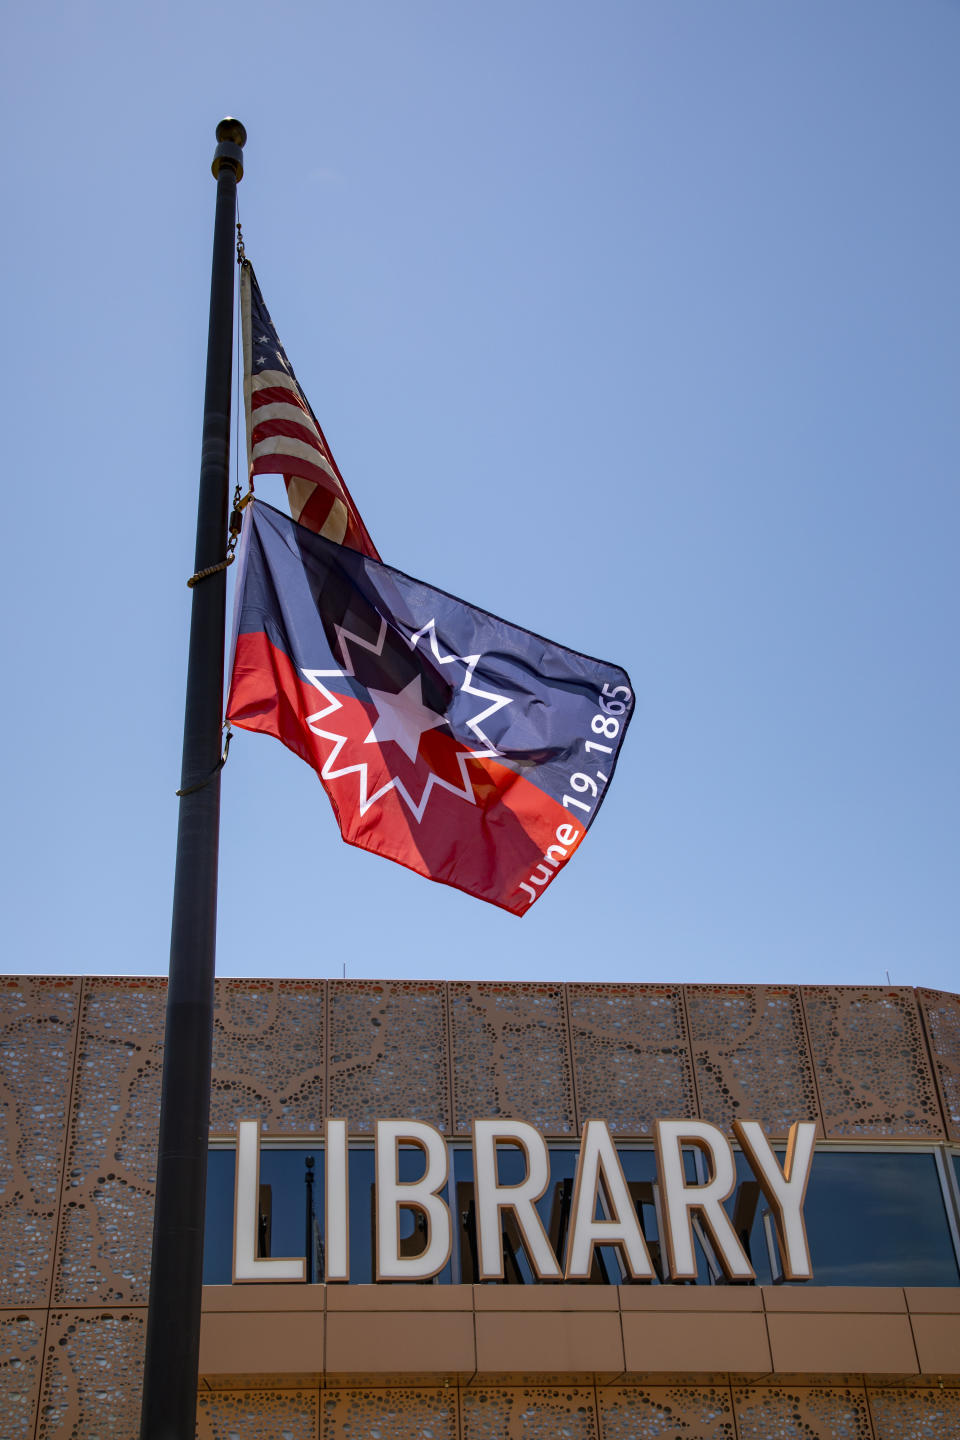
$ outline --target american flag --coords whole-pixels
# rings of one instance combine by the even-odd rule
[[[320,426],[297,381],[265,305],[251,264],[245,261],[241,274],[241,310],[243,327],[244,379],[249,471],[251,477],[256,474],[281,474],[284,479],[293,520],[333,541],[349,547],[375,559],[381,559],[349,494]]]

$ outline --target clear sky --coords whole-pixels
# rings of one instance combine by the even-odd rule
[[[523,921],[344,845],[315,775],[272,739],[238,733],[223,779],[219,974],[280,975],[847,982],[925,984],[958,990],[958,544],[960,457],[960,208],[956,179],[960,5],[943,0],[484,3],[54,4],[41,0],[7,17],[3,61],[5,356],[3,947],[7,971],[162,974],[167,965],[212,230],[214,125],[237,114],[250,132],[239,202],[246,242],[280,335],[383,557],[408,572],[632,673],[639,703],[613,787],[584,848]]]

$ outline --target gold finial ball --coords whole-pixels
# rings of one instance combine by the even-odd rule
[[[237,145],[242,148],[246,144],[247,133],[242,123],[237,119],[230,117],[226,117],[217,124],[216,135],[218,142],[229,142]]]
[[[243,177],[243,148],[247,137],[245,128],[239,120],[228,116],[220,121],[216,129],[218,144],[211,166],[212,172],[215,178],[219,177],[221,168],[227,165],[234,173],[238,183]]]

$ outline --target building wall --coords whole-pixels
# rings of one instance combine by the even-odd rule
[[[604,1117],[617,1137],[644,1139],[656,1118],[702,1117],[727,1129],[735,1116],[760,1119],[777,1139],[794,1119],[813,1119],[822,1138],[960,1142],[960,996],[909,988],[368,982],[222,981],[218,983],[212,1133],[227,1136],[239,1118],[263,1117],[267,1135],[314,1135],[327,1114],[349,1117],[354,1134],[367,1135],[376,1119],[398,1116],[426,1119],[452,1137],[468,1134],[473,1118],[501,1115],[529,1119],[550,1137],[573,1137],[586,1117]],[[13,1440],[104,1440],[135,1435],[148,1282],[165,985],[162,980],[10,978],[0,984],[0,1434]],[[353,1380],[325,1363],[275,1376],[258,1391],[210,1368],[201,1392],[200,1435],[370,1435],[372,1414],[381,1438],[558,1434],[558,1413],[570,1435],[869,1436],[874,1440],[959,1434],[960,1309],[951,1290],[937,1312],[920,1294],[883,1291],[912,1338],[915,1361],[898,1372],[859,1365],[848,1375],[801,1368],[791,1380],[781,1364],[759,1373],[726,1365],[711,1373],[693,1344],[690,1373],[624,1364],[622,1373],[537,1370],[538,1384],[490,1383],[491,1370],[441,1377],[434,1366],[416,1385],[406,1373],[381,1367]],[[764,1297],[755,1314],[769,1338],[771,1313]],[[864,1333],[865,1303],[846,1329]],[[214,1344],[216,1323],[207,1317],[204,1343]],[[316,1314],[293,1326],[306,1334]]]

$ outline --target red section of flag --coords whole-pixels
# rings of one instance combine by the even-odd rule
[[[402,864],[424,876],[460,888],[516,914],[523,914],[564,865],[586,832],[570,813],[536,786],[493,758],[476,759],[449,734],[435,729],[422,735],[416,761],[404,756],[393,742],[369,741],[376,711],[349,695],[338,695],[339,708],[312,728],[308,722],[323,704],[318,691],[299,675],[291,660],[261,632],[239,634],[227,711],[234,725],[273,735],[316,770],[332,804],[344,840]],[[426,793],[431,773],[458,784],[463,763],[467,769],[469,798],[435,785]],[[384,791],[364,809],[360,799]],[[413,803],[406,801],[394,784],[399,780]]]

